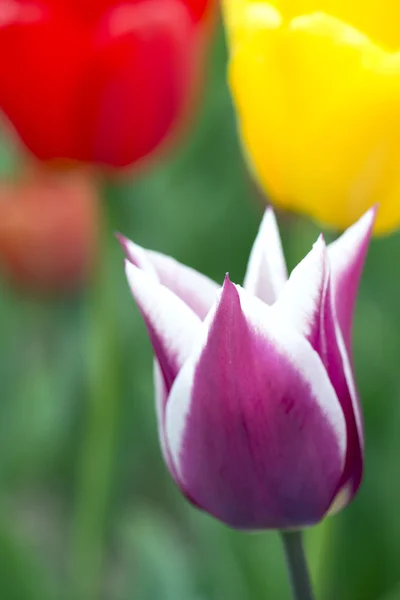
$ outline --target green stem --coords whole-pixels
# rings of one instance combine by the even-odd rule
[[[304,549],[301,531],[282,531],[281,535],[285,552],[287,566],[292,589],[293,600],[314,600],[314,598]]]
[[[321,523],[311,529],[308,533],[307,537],[306,550],[309,561],[312,580],[315,594],[319,597],[325,597],[327,594],[327,587],[331,578],[331,562],[330,557],[332,549],[335,545],[336,541],[335,519],[324,519]]]
[[[72,590],[68,597],[76,600],[94,600],[99,597],[100,591],[104,555],[106,523],[108,514],[114,466],[116,438],[119,412],[118,393],[116,339],[112,273],[113,267],[111,244],[115,244],[113,235],[103,215],[102,248],[99,264],[87,305],[87,330],[85,334],[85,351],[87,382],[86,424],[83,433],[83,442],[79,457],[75,504],[73,517],[70,556],[70,579]]]

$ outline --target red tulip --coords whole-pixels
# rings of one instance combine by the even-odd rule
[[[41,160],[65,159],[118,167],[130,165],[154,151],[180,120],[195,87],[204,43],[204,30],[211,11],[212,0],[0,0],[0,53],[3,58],[0,64],[0,106],[27,148]]]
[[[37,293],[64,292],[83,283],[93,267],[96,255],[99,224],[99,201],[93,181],[80,173],[40,173],[29,174],[21,181],[0,183],[0,273],[18,286]]]

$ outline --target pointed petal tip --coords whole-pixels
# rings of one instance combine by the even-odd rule
[[[208,316],[210,324],[215,318],[219,319],[223,313],[224,313],[234,306],[238,304],[240,305],[240,300],[238,288],[239,286],[235,285],[231,280],[228,273],[226,273],[223,284],[217,296],[217,299],[213,309],[210,312]]]
[[[377,216],[379,208],[379,204],[376,203],[365,212],[354,224],[350,229],[352,229],[352,227],[359,228],[365,231],[365,236],[371,236],[372,232]]]
[[[380,207],[380,203],[377,202],[370,208],[368,212],[372,211],[374,214],[374,216],[376,216],[378,212]]]
[[[263,217],[261,222],[260,229],[261,229],[265,226],[278,228],[276,216],[275,212],[272,206],[270,205],[265,209]]]
[[[219,295],[219,301],[220,303],[223,296],[232,297],[233,294],[239,298],[239,290],[242,289],[240,285],[235,284],[230,278],[230,277],[229,273],[226,273],[222,287],[220,290]]]
[[[129,240],[124,235],[117,231],[115,233],[114,231],[114,236],[119,243],[122,248],[123,252],[127,255],[128,254],[128,250]]]
[[[325,237],[323,233],[320,233],[320,234],[315,242],[314,241],[313,247],[316,251],[323,252],[326,250],[326,244]]]
[[[269,305],[273,304],[286,283],[288,277],[287,272],[286,263],[283,252],[279,229],[274,209],[269,205],[265,211],[254,243],[250,255],[244,280],[243,287]]]
[[[224,286],[230,284],[228,283],[232,283],[230,279],[230,277],[229,272],[226,272],[224,279],[223,286],[224,288]]]
[[[375,204],[366,212],[338,238],[329,245],[330,250],[331,260],[340,262],[344,264],[349,261],[349,256],[353,255],[353,259],[360,258],[363,263],[370,239],[372,235],[379,205]]]
[[[275,218],[275,212],[272,206],[273,205],[268,205],[265,210],[263,219],[264,218],[268,216],[274,218]]]
[[[309,254],[310,258],[316,263],[321,265],[321,275],[324,279],[327,275],[328,261],[328,254],[326,241],[323,233],[321,233],[315,241]]]
[[[353,315],[359,284],[365,261],[366,256],[373,231],[379,205],[375,204],[339,237],[329,245],[328,251],[333,285],[334,302],[338,321],[345,343],[347,351],[351,354],[351,336]]]
[[[361,219],[362,221],[364,217],[370,224],[371,233],[377,217],[380,206],[378,203],[375,203],[365,214]]]
[[[305,261],[311,263],[311,262],[322,263],[326,263],[327,259],[327,246],[324,235],[321,233],[316,240],[313,245],[311,250],[307,256],[301,262]]]
[[[153,276],[154,279],[158,281],[158,277],[154,267],[149,259],[147,251],[145,249],[119,233],[116,233],[115,235],[121,246],[127,261],[141,270]]]
[[[237,288],[238,286],[234,283],[233,283],[228,272],[225,275],[224,281],[222,287],[220,294],[222,297],[224,294],[228,294],[234,292],[239,293],[237,292]]]

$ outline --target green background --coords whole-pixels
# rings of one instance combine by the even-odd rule
[[[160,456],[153,405],[152,354],[146,332],[124,278],[122,253],[111,232],[118,230],[144,246],[167,253],[220,281],[228,270],[234,282],[242,282],[248,255],[263,211],[264,201],[249,178],[240,153],[232,108],[225,82],[226,55],[221,36],[213,52],[203,105],[191,131],[171,158],[129,181],[109,184],[106,193],[107,233],[103,238],[101,266],[93,284],[77,296],[41,302],[12,290],[3,282],[0,286],[0,600],[253,600],[289,598],[281,546],[276,533],[248,534],[233,532],[187,505],[171,481]],[[364,409],[366,436],[366,477],[359,494],[349,508],[307,533],[307,547],[318,597],[333,600],[400,600],[400,237],[399,233],[387,238],[372,241],[357,306],[354,335],[356,371]],[[290,269],[307,253],[319,232],[318,226],[294,216],[279,215],[286,256]]]

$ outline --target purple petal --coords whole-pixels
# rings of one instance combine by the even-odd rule
[[[161,283],[172,291],[179,297],[203,320],[216,300],[217,291],[221,288],[216,283],[206,276],[166,255],[157,252],[146,250],[122,236],[117,236],[129,261],[136,266],[149,273],[152,273]]]
[[[315,347],[322,359],[342,407],[346,422],[347,438],[347,447],[345,464],[334,505],[330,512],[335,512],[349,503],[359,488],[363,473],[364,451],[363,423],[357,390],[351,364],[339,325],[337,320],[330,279],[328,279],[327,287],[321,315],[320,335]]]
[[[311,251],[292,273],[279,299],[271,310],[290,319],[297,331],[306,337],[321,358],[340,402],[346,419],[347,437],[346,461],[342,478],[339,484],[338,493],[341,492],[341,503],[347,502],[353,497],[361,482],[363,467],[363,431],[362,418],[352,368],[337,318],[331,290],[330,268],[327,249],[321,237]]]
[[[244,281],[244,288],[248,291],[268,304],[273,304],[284,286],[287,279],[287,270],[280,237],[274,213],[270,207],[266,210],[251,252]]]
[[[337,317],[347,350],[351,353],[351,335],[353,314],[360,280],[377,212],[377,208],[373,207],[356,223],[342,234],[336,241],[329,245],[328,250],[331,267],[333,295]]]
[[[169,391],[178,373],[191,351],[202,330],[202,323],[198,316],[177,296],[167,288],[156,281],[152,276],[145,273],[128,261],[125,262],[127,279],[132,293],[137,303],[146,324],[154,351],[162,372],[167,391]]]
[[[337,490],[345,459],[346,435],[344,416],[336,395],[319,357],[306,340],[275,315],[269,307],[226,280],[215,314],[211,316],[206,338],[200,348],[192,354],[175,381],[166,410],[166,430],[168,446],[182,486],[200,507],[235,528],[254,529],[297,527],[318,522],[328,509]]]

